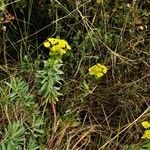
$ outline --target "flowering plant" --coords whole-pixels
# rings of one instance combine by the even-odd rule
[[[61,55],[61,57],[64,53],[65,55],[67,51],[71,49],[71,48],[68,43],[67,41],[61,39],[49,38],[44,42],[44,45],[45,47],[50,49],[50,55]]]
[[[63,64],[62,57],[67,51],[71,49],[71,48],[67,42],[67,41],[59,39],[52,38],[48,38],[43,44],[45,47],[50,49],[49,58],[48,60],[44,61],[44,67],[40,70],[38,71],[36,76],[37,76],[39,87],[39,95],[41,95],[43,99],[43,103],[45,104],[50,103],[52,107],[54,119],[54,127],[56,124],[56,102],[58,101],[58,97],[62,95],[62,93],[58,91],[60,91],[61,81],[63,80],[61,76],[63,74],[64,74],[62,70],[61,71],[61,67]]]
[[[90,75],[94,75],[96,78],[100,78],[101,77],[105,74],[106,74],[107,70],[108,70],[107,67],[98,63],[97,64],[89,68],[89,73]]]
[[[145,139],[150,139],[150,129],[147,128],[150,128],[150,122],[146,121],[144,121],[143,120],[142,125],[146,130],[145,130],[143,135],[142,138]]]

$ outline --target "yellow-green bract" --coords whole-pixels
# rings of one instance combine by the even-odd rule
[[[68,43],[68,42],[62,39],[50,38],[48,38],[44,43],[44,45],[47,49],[48,47],[54,56],[55,54],[58,55],[62,55],[66,53],[67,51],[71,49],[71,48]]]
[[[106,75],[107,69],[108,71],[107,67],[101,64],[97,63],[97,64],[89,68],[89,74],[91,75],[93,75],[97,78],[99,78],[102,77],[105,73]]]
[[[150,130],[145,130],[143,135],[142,138],[145,139],[150,139]]]
[[[145,130],[143,135],[142,138],[145,139],[150,139],[150,129],[147,128],[150,128],[150,122],[146,121],[143,121],[142,124],[142,126],[146,129],[148,130]]]
[[[145,129],[150,128],[150,122],[146,121],[144,121],[143,120],[142,125]]]

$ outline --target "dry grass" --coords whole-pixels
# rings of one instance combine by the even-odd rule
[[[2,59],[0,66],[1,77],[0,86],[0,99],[1,103],[0,116],[0,143],[5,145],[7,149],[10,140],[7,135],[9,135],[9,131],[5,129],[13,130],[12,124],[18,121],[21,122],[17,125],[21,135],[16,135],[16,140],[14,143],[24,149],[30,150],[37,147],[37,149],[80,150],[129,150],[124,146],[128,145],[131,150],[138,149],[146,142],[140,139],[143,133],[141,123],[144,120],[149,120],[150,100],[150,88],[149,84],[150,78],[150,51],[149,53],[150,42],[149,17],[150,13],[148,8],[150,4],[148,0],[140,1],[123,2],[119,1],[112,2],[103,0],[99,4],[94,1],[58,1],[48,2],[41,0],[40,2],[30,0],[26,4],[23,0],[6,3],[7,7],[3,15],[6,17],[9,12],[16,18],[8,24],[0,24],[2,26],[6,26],[6,32],[2,31],[0,41],[4,41],[0,45],[1,50],[0,55]],[[42,107],[42,99],[37,93],[35,77],[36,71],[43,66],[41,61],[47,58],[48,51],[42,46],[43,41],[48,37],[56,37],[57,35],[67,40],[70,44],[72,48],[71,53],[63,59],[64,63],[63,70],[66,73],[63,75],[64,81],[61,90],[63,94],[56,106],[57,110],[57,123],[53,127],[53,117],[48,105]],[[10,93],[12,92],[5,82],[11,83],[12,77],[16,77],[23,78],[29,86],[29,92],[35,96],[34,104],[30,110],[27,108],[28,102],[23,103],[17,96],[16,101],[11,101]],[[91,78],[88,79],[89,85],[88,91],[83,85],[83,80],[86,79],[88,68],[98,62],[105,64],[109,68],[108,73],[98,81]],[[23,140],[18,142],[20,138]]]

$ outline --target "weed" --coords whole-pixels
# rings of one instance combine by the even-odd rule
[[[113,1],[99,0],[65,1],[59,0],[51,1],[17,0],[13,1],[3,0],[0,3],[0,55],[1,59],[0,64],[0,149],[16,149],[39,150],[47,149],[74,150],[78,149],[93,150],[118,150],[149,149],[149,122],[144,122],[145,132],[140,124],[145,120],[149,120],[149,115],[150,89],[149,85],[150,69],[149,49],[150,45],[149,35],[149,10],[150,4],[149,0],[135,1]]]

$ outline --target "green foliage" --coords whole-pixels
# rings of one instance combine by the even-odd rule
[[[21,65],[21,70],[24,72],[31,73],[29,72],[33,71],[33,64],[35,66],[27,55],[26,54],[23,58]]]
[[[12,122],[14,123],[10,123],[6,129],[5,127],[5,135],[3,141],[2,139],[1,150],[11,150],[9,149],[17,150],[21,150],[21,147],[24,143],[25,137],[25,129],[22,124],[23,123],[17,122]]]
[[[26,125],[26,126],[29,131],[30,132],[32,132],[28,135],[32,135],[31,134],[33,135],[31,136],[35,138],[40,137],[40,135],[44,133],[44,131],[43,126],[44,122],[42,118],[43,117],[37,117],[33,116],[32,122],[30,122],[27,124]]]
[[[42,103],[46,103],[48,102],[52,103],[56,103],[57,100],[58,102],[58,96],[59,96],[63,95],[59,92],[60,88],[58,85],[62,85],[61,84],[62,79],[60,75],[64,74],[63,73],[60,69],[61,65],[62,67],[62,63],[61,59],[50,58],[49,60],[45,61],[44,62],[44,67],[43,69],[38,71],[36,77],[37,77],[37,81],[39,85],[39,94],[43,96],[44,102]]]
[[[11,78],[10,83],[6,82],[6,83],[10,88],[10,92],[9,96],[10,102],[11,102],[17,105],[20,104],[22,104],[28,108],[33,106],[35,103],[34,99],[34,95],[29,92],[29,86],[26,82],[21,79],[17,77],[18,78]]]
[[[150,142],[147,143],[141,146],[140,150],[149,150],[150,148]]]
[[[36,141],[34,139],[30,138],[29,141],[27,148],[27,150],[38,150],[39,148],[39,146],[38,146]]]
[[[32,60],[31,56],[27,55],[25,55],[22,59],[22,61],[20,65],[20,68],[23,76],[29,78],[31,77],[32,78],[35,73],[39,68],[40,62],[41,62],[40,58],[40,54],[37,58],[37,59]]]
[[[137,144],[125,145],[124,150],[149,150],[150,148],[150,142],[145,142]]]

